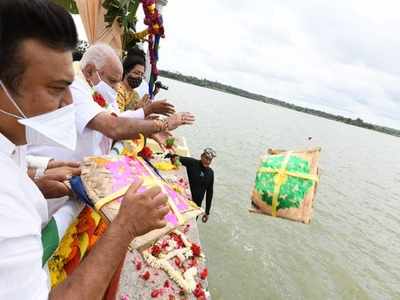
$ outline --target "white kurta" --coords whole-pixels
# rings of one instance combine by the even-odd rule
[[[110,151],[112,141],[100,132],[91,129],[87,127],[88,123],[99,114],[105,111],[105,110],[92,100],[92,91],[89,85],[81,78],[78,75],[70,87],[74,105],[75,107],[75,113],[76,125],[78,133],[77,147],[75,151],[72,151],[61,147],[39,146],[28,146],[28,155],[47,156],[51,157],[57,160],[70,160],[81,161],[85,156],[106,154]]]
[[[28,146],[28,154],[36,156],[48,156],[53,158],[56,160],[67,160],[82,161],[84,157],[95,155],[106,155],[110,153],[112,142],[112,140],[100,132],[89,128],[87,126],[91,120],[97,116],[98,114],[107,111],[93,101],[91,88],[84,78],[82,73],[78,72],[74,81],[70,87],[74,105],[75,107],[75,113],[76,125],[78,132],[77,149],[73,151],[60,147],[42,146]],[[143,108],[138,110],[120,113],[117,111],[113,112],[122,117],[130,118],[145,119]]]
[[[1,167],[0,178],[0,299],[47,299],[49,290],[48,276],[42,266],[42,258],[43,252],[41,238],[42,225],[46,224],[48,220],[47,202],[37,187],[27,175],[26,169],[20,165],[24,165],[24,148],[17,147],[0,133],[0,163]]]

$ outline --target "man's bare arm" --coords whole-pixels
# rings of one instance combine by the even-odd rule
[[[119,117],[113,114],[105,112],[99,114],[91,120],[88,124],[88,128],[101,132],[106,136],[114,140],[133,139],[138,138],[140,133],[148,136],[161,130],[157,122],[150,120],[145,120],[130,118]]]
[[[155,133],[163,131],[173,130],[182,125],[190,125],[194,123],[195,119],[193,115],[185,112],[172,115],[163,121],[157,120],[144,120],[132,118],[119,117],[113,114],[106,112],[102,112],[96,116],[88,123],[88,127],[102,133],[106,136],[114,140],[133,139],[138,138],[140,133],[146,136],[150,136]]]
[[[137,191],[141,183],[135,186],[130,188],[121,206],[120,212],[116,218],[111,224],[108,229],[79,267],[61,284],[52,290],[48,299],[102,299],[111,280],[119,265],[125,257],[129,244],[134,237],[142,235],[154,229],[161,228],[165,226],[164,216],[168,213],[169,209],[167,205],[167,197],[161,193],[161,189],[157,187],[138,195]]]

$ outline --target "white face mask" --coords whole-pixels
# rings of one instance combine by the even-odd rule
[[[95,91],[99,93],[104,97],[108,104],[112,105],[115,101],[116,102],[117,95],[117,91],[116,91],[104,81],[100,81],[97,85],[94,86]]]
[[[10,100],[17,109],[21,116],[18,116],[0,109],[0,112],[13,117],[17,118],[19,123],[25,126],[26,132],[27,145],[61,146],[74,151],[76,147],[77,139],[77,132],[75,120],[75,110],[73,105],[71,104],[51,112],[45,113],[34,117],[28,118],[22,111],[11,96],[2,82],[0,80],[0,85]]]

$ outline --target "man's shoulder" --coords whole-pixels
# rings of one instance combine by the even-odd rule
[[[80,77],[76,77],[72,84],[71,83],[70,88],[74,105],[77,107],[84,105],[85,106],[96,107],[94,108],[103,110],[102,109],[94,100],[93,102],[93,93],[92,89],[88,84],[88,83],[81,78]]]
[[[70,86],[71,91],[74,95],[74,91],[77,91],[81,93],[91,94],[91,89],[87,82],[85,82],[82,78],[78,77],[75,77],[75,78],[71,85]]]
[[[82,133],[85,128],[90,121],[99,114],[106,111],[95,102],[92,97],[92,91],[89,85],[85,82],[78,76],[70,86],[74,105],[75,109],[75,115],[78,132]]]
[[[28,177],[26,172],[19,167],[11,158],[0,154],[0,164],[2,167],[0,174],[0,194],[4,195],[10,193],[10,195],[21,195],[26,190],[35,185]]]
[[[189,165],[191,166],[195,164],[200,162],[200,161],[191,157],[180,156],[179,158],[182,163],[183,164],[187,166]]]
[[[194,162],[199,162],[199,160],[195,159],[195,158],[183,156],[179,156],[181,160],[182,159],[183,159],[187,161]]]

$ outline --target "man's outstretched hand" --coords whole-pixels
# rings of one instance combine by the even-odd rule
[[[175,109],[173,105],[165,100],[162,100],[158,101],[154,101],[144,107],[144,112],[146,116],[150,115],[151,114],[158,114],[166,116],[169,116],[175,113]]]
[[[183,125],[192,125],[195,121],[195,116],[192,114],[188,112],[179,112],[181,113],[177,113],[171,116],[167,119],[168,125],[168,130],[173,130]]]

